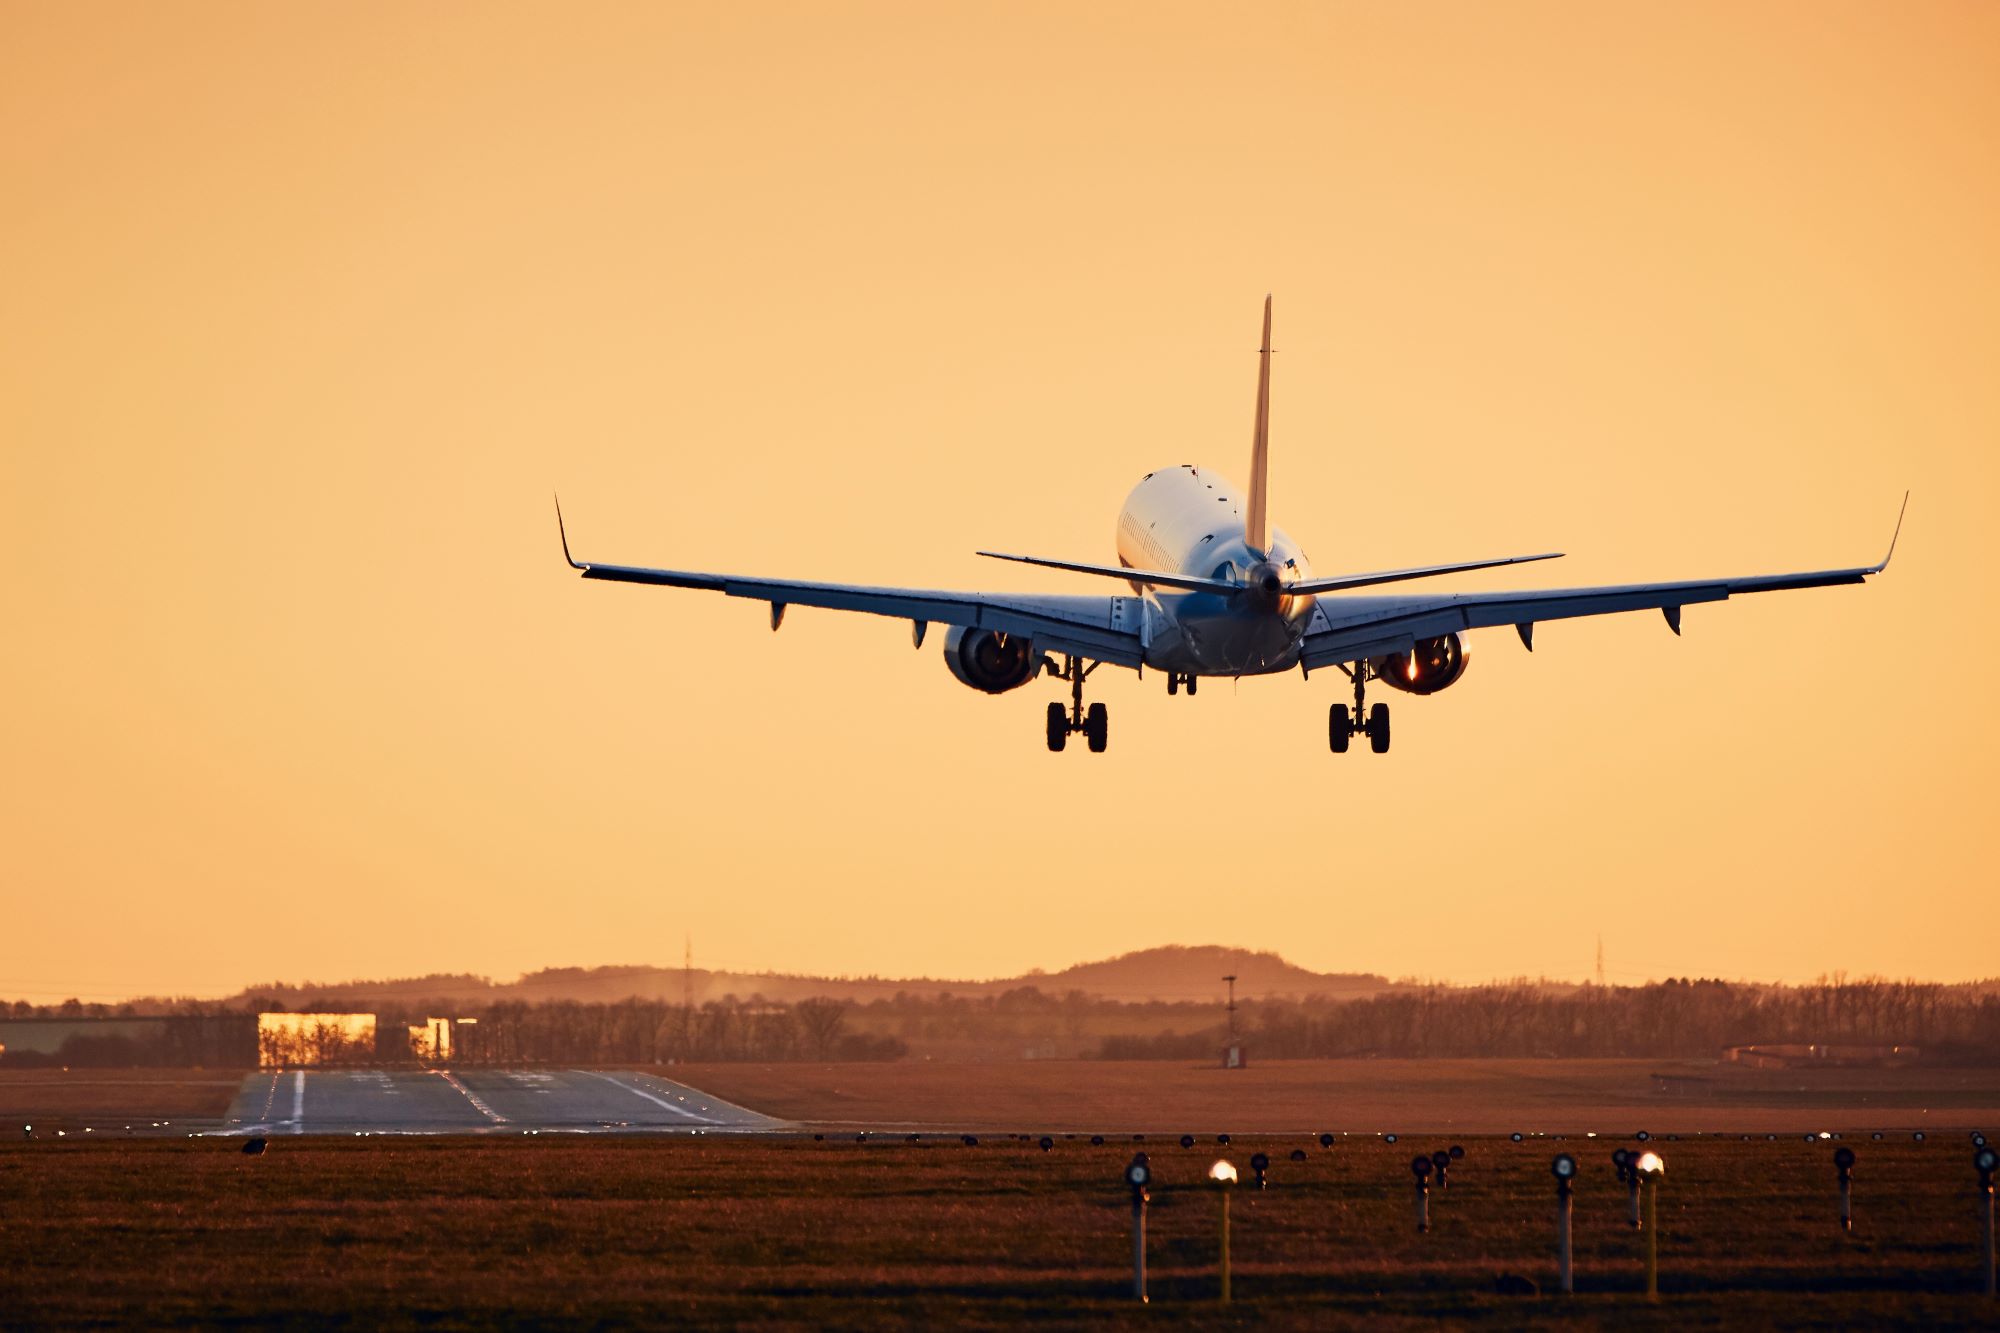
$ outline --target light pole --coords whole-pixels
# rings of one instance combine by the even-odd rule
[[[1557,1182],[1558,1209],[1557,1214],[1558,1266],[1559,1290],[1565,1294],[1573,1294],[1572,1235],[1573,1180],[1577,1173],[1577,1163],[1572,1155],[1564,1153],[1554,1157],[1551,1168]]]
[[[1852,1171],[1857,1157],[1851,1148],[1843,1146],[1835,1150],[1834,1161],[1837,1172],[1840,1203],[1840,1222],[1843,1232],[1852,1233],[1851,1187]]]
[[[1148,1154],[1139,1151],[1125,1170],[1125,1179],[1131,1191],[1132,1219],[1133,1293],[1138,1302],[1147,1303],[1149,1299],[1146,1288],[1146,1207],[1149,1200],[1150,1171]]]
[[[1648,1151],[1629,1161],[1632,1169],[1643,1185],[1645,1206],[1646,1294],[1648,1300],[1658,1302],[1658,1274],[1657,1255],[1658,1243],[1657,1198],[1659,1183],[1664,1174],[1664,1163],[1657,1153]]]
[[[1979,1189],[1982,1205],[1984,1253],[1984,1293],[1990,1300],[1996,1296],[1995,1205],[1995,1192],[1994,1177],[1996,1166],[2000,1166],[2000,1155],[1990,1146],[1981,1145],[1974,1154],[1974,1166],[1979,1175]]]
[[[1219,1160],[1210,1167],[1209,1178],[1217,1185],[1220,1198],[1220,1248],[1219,1263],[1220,1285],[1220,1303],[1227,1304],[1231,1302],[1230,1227],[1230,1196],[1237,1179],[1237,1172],[1228,1160]]]

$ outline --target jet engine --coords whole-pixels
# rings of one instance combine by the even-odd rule
[[[1470,657],[1460,636],[1453,633],[1417,641],[1412,651],[1374,659],[1369,663],[1376,677],[1384,684],[1403,692],[1419,695],[1433,694],[1457,682],[1464,673]]]
[[[999,694],[1025,685],[1036,676],[1039,660],[1032,641],[1026,637],[1004,635],[992,630],[952,626],[944,640],[944,657],[953,676],[965,685],[992,694]]]

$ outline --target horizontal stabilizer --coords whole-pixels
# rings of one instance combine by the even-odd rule
[[[1560,558],[1563,553],[1544,553],[1373,573],[1304,580],[1287,586],[1286,593],[1293,594],[1323,593],[1504,566]]]
[[[1231,593],[1241,591],[1242,585],[1230,581],[1178,574],[1101,565],[979,550],[977,554],[984,557],[1074,572],[1112,577],[1135,583],[1193,591]]]

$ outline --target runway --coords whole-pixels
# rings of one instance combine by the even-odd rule
[[[793,1126],[656,1075],[628,1071],[564,1070],[334,1070],[263,1071],[247,1077],[228,1110],[222,1134],[246,1134],[763,1133],[791,1130]]]

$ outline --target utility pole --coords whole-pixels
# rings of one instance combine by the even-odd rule
[[[687,1060],[691,1053],[692,1017],[692,954],[691,931],[687,931],[684,938],[683,994],[683,1028],[680,1054],[683,1061]]]
[[[1235,1018],[1237,1007],[1234,997],[1234,988],[1237,977],[1234,973],[1221,978],[1228,984],[1228,999],[1227,1006],[1229,1043],[1233,1046],[1237,1038]]]
[[[1599,988],[1605,987],[1605,967],[1603,941],[1601,931],[1597,936],[1596,959],[1596,983]]]

